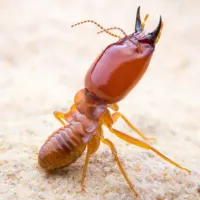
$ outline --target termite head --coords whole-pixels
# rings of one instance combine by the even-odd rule
[[[85,88],[91,93],[108,103],[117,103],[127,95],[133,88],[138,82],[141,78],[146,70],[150,62],[157,40],[159,39],[162,26],[162,21],[161,16],[159,23],[157,27],[153,32],[146,34],[144,31],[140,16],[140,6],[137,11],[136,17],[135,32],[122,38],[118,41],[108,46],[99,56],[92,65],[86,75],[85,80]]]

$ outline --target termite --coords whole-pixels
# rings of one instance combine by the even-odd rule
[[[99,26],[105,32],[119,38],[115,43],[108,45],[102,53],[96,59],[89,69],[85,77],[85,84],[84,88],[77,92],[74,99],[74,103],[67,113],[57,112],[53,112],[58,121],[62,123],[62,127],[52,133],[41,148],[38,155],[38,161],[40,166],[46,170],[52,170],[69,166],[77,160],[83,153],[87,147],[85,162],[82,174],[81,187],[84,191],[84,182],[89,161],[90,156],[97,151],[101,141],[110,148],[116,162],[121,172],[134,195],[138,195],[122,166],[118,157],[116,149],[114,145],[109,139],[105,138],[102,128],[103,124],[112,133],[121,139],[129,143],[147,150],[151,150],[166,161],[183,170],[190,172],[190,170],[178,164],[165,156],[146,141],[152,140],[142,134],[124,115],[119,112],[117,103],[123,99],[136,85],[144,74],[148,67],[156,45],[160,36],[163,23],[161,16],[157,27],[153,32],[146,34],[144,31],[144,23],[141,22],[140,13],[140,7],[138,7],[136,17],[135,32],[129,35],[119,28],[104,29],[102,26],[91,20],[84,21],[72,26],[75,26],[87,22],[91,22]],[[126,124],[142,138],[141,140],[134,137],[130,136],[123,132],[112,127],[120,117],[124,120]],[[124,38],[110,32],[111,29],[119,29],[124,34]],[[144,21],[148,18],[147,14]]]

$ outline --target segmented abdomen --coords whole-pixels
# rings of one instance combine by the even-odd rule
[[[76,161],[81,155],[85,149],[86,145],[81,140],[81,138],[72,125],[70,125],[59,129],[52,134],[45,143],[42,147],[39,152],[39,165],[43,168],[47,169],[48,170],[65,167]]]
[[[107,107],[104,101],[95,98],[84,89],[78,91],[75,97],[75,104],[71,106],[70,111],[65,114],[65,121],[69,124],[65,126],[52,133],[52,134],[47,140],[41,148],[39,152],[38,159],[39,165],[44,169],[48,170],[65,167],[76,161],[81,155],[85,149],[86,145],[92,138],[96,131],[101,125],[99,120],[101,115],[106,111]]]
[[[48,170],[65,167],[76,161],[81,155],[85,149],[86,145],[93,135],[95,131],[98,126],[98,121],[91,120],[86,116],[78,111],[75,106],[72,106],[70,112],[66,114],[65,119],[69,124],[55,131],[47,140],[41,148],[38,155],[39,161],[39,165],[44,169]]]

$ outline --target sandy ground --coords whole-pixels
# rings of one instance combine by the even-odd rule
[[[74,94],[83,87],[83,79],[88,68],[99,53],[115,39],[106,34],[96,35],[98,28],[89,24],[72,29],[70,25],[79,21],[87,19],[94,19],[106,27],[119,26],[129,33],[133,32],[134,28],[136,8],[140,4],[142,8],[142,14],[151,13],[146,29],[150,31],[156,27],[160,14],[162,14],[165,25],[161,39],[158,45],[149,69],[143,79],[129,96],[120,103],[120,111],[126,115],[138,128],[146,134],[157,138],[157,142],[154,146],[171,158],[192,170],[191,174],[182,171],[167,163],[152,153],[127,144],[116,138],[106,131],[106,135],[116,144],[119,156],[139,196],[137,199],[148,200],[195,200],[200,199],[200,91],[200,60],[199,53],[200,41],[199,0],[161,0],[143,0],[139,2],[131,0],[121,1],[116,0],[88,1],[53,0],[49,1],[17,0],[0,0],[0,7],[0,200],[37,200],[42,199],[55,200],[114,200],[126,200],[133,199],[132,193],[121,175],[108,148],[102,144],[99,150],[91,159],[87,175],[86,186],[87,193],[80,193],[80,183],[85,154],[74,164],[68,168],[56,172],[52,174],[47,174],[37,166],[37,152],[49,134],[60,126],[52,114],[54,110],[67,111],[73,102]],[[121,120],[115,126],[130,134],[133,134]]]

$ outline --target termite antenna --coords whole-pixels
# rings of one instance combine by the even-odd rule
[[[129,37],[128,36],[124,30],[118,27],[111,27],[106,29],[107,31],[114,30],[119,30],[125,37]],[[105,32],[104,30],[100,31],[96,33],[99,34]]]
[[[85,23],[92,23],[99,27],[101,29],[108,34],[119,39],[121,39],[121,36],[114,34],[110,32],[102,26],[96,22],[92,20],[84,20],[86,21],[79,22],[75,24],[71,25],[71,27],[73,27],[84,24]]]
[[[118,30],[122,32],[125,38],[126,38],[133,44],[135,44],[129,37],[124,30],[118,27],[111,27],[106,29],[107,31],[112,30]],[[105,32],[104,30],[100,31],[96,33],[99,34]]]

